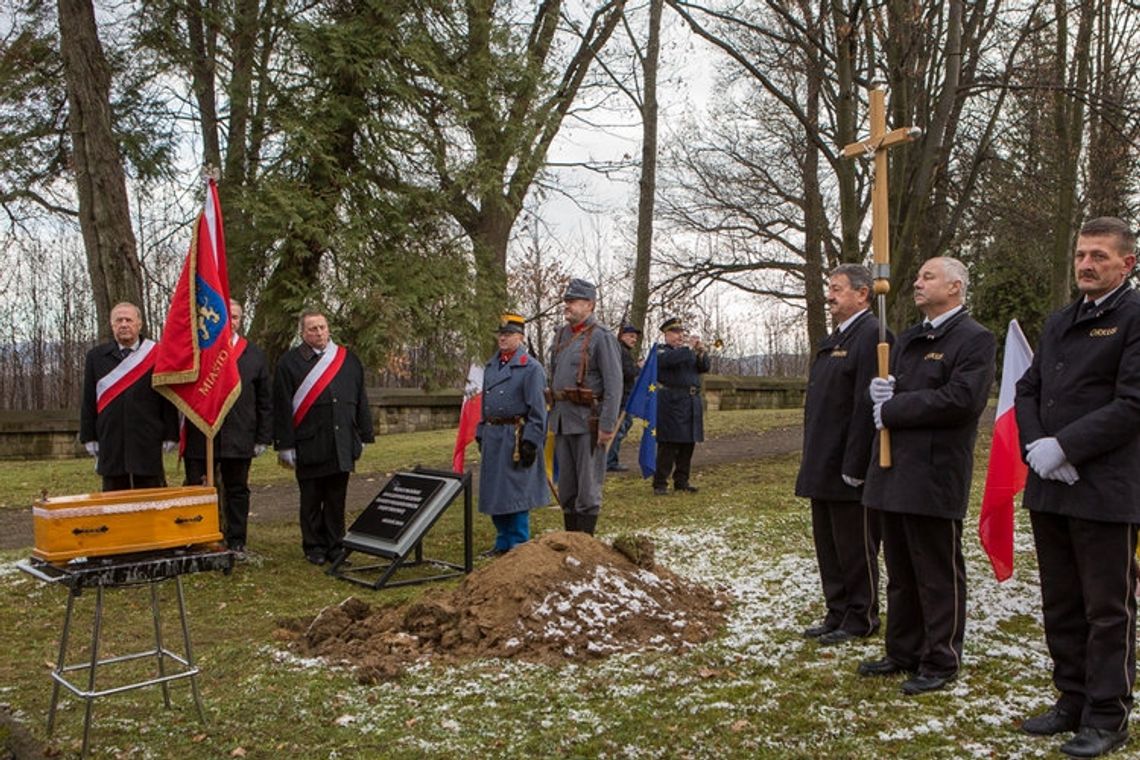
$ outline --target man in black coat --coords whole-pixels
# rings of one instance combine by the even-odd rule
[[[1136,634],[1135,561],[1140,502],[1140,297],[1126,281],[1135,264],[1135,234],[1121,219],[1103,217],[1086,222],[1079,233],[1074,258],[1074,276],[1081,298],[1048,317],[1032,365],[1017,384],[1015,408],[1024,457],[1030,468],[1024,502],[1030,512],[1038,560],[1046,641],[1053,660],[1053,682],[1060,695],[1052,709],[1022,722],[1023,731],[1037,736],[1079,731],[1060,747],[1062,752],[1077,757],[1097,757],[1125,743],[1133,695]]]
[[[237,363],[242,385],[240,394],[225,418],[214,439],[215,465],[222,487],[222,506],[225,541],[230,549],[241,554],[245,549],[250,498],[248,478],[251,459],[262,454],[272,442],[273,404],[271,384],[266,357],[260,348],[239,335],[244,310],[238,302],[230,300],[230,311],[234,348],[238,353]],[[197,485],[205,482],[206,466],[205,435],[188,422],[185,426],[185,459],[186,485]]]
[[[178,419],[176,407],[152,388],[151,381],[155,357],[155,342],[141,337],[143,322],[139,308],[132,303],[118,303],[111,311],[110,319],[114,340],[91,349],[86,355],[79,439],[89,453],[97,459],[96,470],[102,477],[103,491],[166,486],[162,455],[164,451],[173,451],[178,437]]]
[[[690,484],[691,461],[696,442],[703,441],[703,413],[699,374],[708,372],[711,365],[709,355],[698,339],[686,340],[686,331],[680,319],[671,317],[659,327],[664,334],[664,344],[658,346],[657,373],[656,467],[653,482],[654,494],[665,496],[670,473],[673,477],[674,490],[678,492],[696,492],[698,488]]]
[[[827,645],[873,634],[879,627],[879,553],[881,538],[879,513],[865,508],[860,501],[875,431],[868,385],[876,373],[879,323],[868,307],[874,281],[866,266],[846,264],[835,267],[829,278],[827,301],[836,330],[820,343],[811,367],[805,403],[803,453],[795,490],[797,496],[811,498],[812,530],[827,612],[821,624],[807,628],[803,634]]]
[[[621,351],[623,389],[620,409],[624,409],[640,370],[639,364],[633,352],[643,331],[632,325],[626,323],[619,332],[618,340]],[[621,443],[631,427],[634,419],[628,414],[623,416],[607,454],[607,472],[623,472],[629,470],[627,466],[621,465],[619,460]]]
[[[879,463],[879,436],[875,440],[863,496],[863,504],[882,512],[885,563],[888,575],[885,657],[860,663],[861,675],[886,675],[904,671],[913,674],[902,686],[903,693],[916,694],[941,689],[957,676],[961,662],[965,626],[966,574],[961,548],[962,521],[967,510],[977,426],[994,379],[995,337],[964,311],[968,273],[956,258],[936,257],[924,262],[914,284],[914,301],[926,319],[899,335],[892,351],[892,378],[871,380],[871,395],[876,427],[890,429],[892,466],[884,469]]]
[[[366,394],[362,364],[354,354],[331,341],[327,319],[321,312],[305,311],[300,318],[301,345],[287,352],[278,363],[274,384],[274,441],[281,464],[294,469],[300,492],[300,520],[303,550],[308,561],[317,565],[335,561],[343,554],[342,541],[345,531],[345,502],[349,476],[365,445],[374,441],[371,413]]]

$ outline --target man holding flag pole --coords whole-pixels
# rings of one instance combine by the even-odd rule
[[[1078,732],[1059,748],[1073,757],[1098,757],[1127,743],[1135,677],[1136,637],[1135,558],[1140,510],[1140,480],[1136,476],[1140,455],[1140,297],[1126,281],[1136,263],[1135,235],[1127,223],[1117,218],[1103,217],[1087,221],[1080,230],[1074,255],[1074,277],[1081,298],[1048,317],[1033,363],[1017,384],[1015,408],[1023,455],[1030,469],[1025,499],[1031,518],[1039,567],[1046,643],[1053,660],[1053,683],[1060,695],[1046,712],[1024,720],[1022,730],[1034,736]]]

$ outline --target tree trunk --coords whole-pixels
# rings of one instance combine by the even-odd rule
[[[122,161],[113,132],[109,95],[111,83],[110,69],[99,41],[92,0],[58,0],[60,43],[68,92],[70,130],[79,207],[79,218],[87,259],[100,339],[110,339],[110,311],[116,303],[128,301],[145,310],[141,268],[132,229]]]
[[[638,221],[630,322],[639,329],[645,331],[649,300],[649,290],[654,221],[658,143],[658,111],[657,86],[660,46],[660,30],[664,0],[651,0],[649,11],[649,29],[645,56],[642,62],[644,78],[644,96],[641,108],[643,127],[643,139],[639,188]]]
[[[828,333],[825,314],[823,240],[825,216],[819,178],[820,155],[818,126],[809,127],[810,132],[806,141],[803,167],[804,207],[804,290],[807,315],[808,338],[811,346],[816,346]],[[805,68],[806,86],[806,110],[808,125],[818,125],[820,117],[820,101],[823,71],[815,49],[807,48],[808,64]],[[817,27],[823,28],[823,17]]]

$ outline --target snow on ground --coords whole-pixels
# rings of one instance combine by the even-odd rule
[[[624,736],[640,701],[652,700],[659,689],[679,688],[668,721],[687,714],[725,716],[725,730],[748,731],[748,718],[781,709],[780,691],[787,685],[755,673],[790,661],[814,671],[830,671],[838,687],[855,680],[854,669],[860,659],[882,656],[882,636],[833,650],[831,656],[813,655],[818,646],[798,634],[821,608],[815,557],[779,551],[747,525],[724,524],[698,531],[659,531],[649,536],[657,543],[657,561],[688,578],[725,589],[735,601],[724,636],[696,649],[695,655],[728,663],[747,662],[750,674],[738,676],[726,671],[706,678],[653,653],[617,655],[588,666],[571,663],[556,669],[514,661],[480,661],[456,667],[416,666],[392,688],[353,687],[338,696],[346,707],[341,719],[345,730],[368,734],[410,714],[422,717],[404,737],[401,750],[440,755],[481,749],[535,726],[561,729],[561,753],[572,752],[574,743],[606,732],[612,721],[623,721]],[[783,750],[811,754],[820,742],[843,739],[860,717],[890,714],[892,728],[866,740],[873,743],[908,741],[932,734],[944,742],[965,731],[952,756],[1020,758],[1046,756],[1056,743],[1029,739],[1016,731],[1017,720],[1046,706],[1051,695],[1040,687],[1050,665],[1040,628],[1039,591],[1029,570],[999,586],[973,535],[964,539],[968,568],[969,590],[965,662],[960,678],[942,695],[944,708],[933,718],[929,708],[885,685],[867,698],[849,694],[844,702],[812,699],[813,716],[835,731],[812,737],[758,736],[750,746],[765,755]],[[976,689],[971,686],[983,662],[1001,660],[1000,680]],[[616,745],[609,757],[645,758],[648,741]],[[747,700],[724,701],[725,689],[738,686],[749,694]],[[1031,634],[1009,634],[1006,629],[1015,618],[1023,632],[1030,621]],[[662,725],[649,719],[644,735],[660,737]],[[599,696],[622,707],[598,714]],[[992,729],[986,741],[977,741],[979,724]],[[1031,552],[1032,544],[1019,535],[1019,547]],[[572,596],[549,600],[551,607],[572,600]]]

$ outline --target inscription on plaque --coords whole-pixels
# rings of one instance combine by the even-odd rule
[[[398,472],[382,489],[353,524],[351,530],[388,541],[395,542],[401,537],[418,514],[442,488],[444,482],[437,478],[422,477]]]

